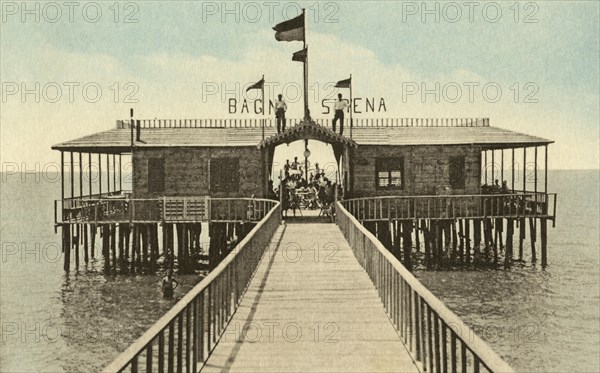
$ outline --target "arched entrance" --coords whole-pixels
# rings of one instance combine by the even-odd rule
[[[270,190],[280,175],[273,171],[273,167],[276,147],[283,144],[290,144],[300,142],[305,144],[298,158],[303,175],[298,175],[298,181],[302,183],[307,184],[310,180],[310,171],[314,172],[314,164],[308,165],[308,158],[312,155],[310,151],[310,141],[312,140],[331,145],[335,162],[336,176],[329,181],[335,184],[335,189],[339,184],[342,193],[346,195],[352,191],[351,179],[352,165],[351,159],[353,152],[353,148],[357,146],[354,141],[319,125],[310,119],[305,119],[295,126],[283,132],[265,139],[259,145],[263,159],[265,180],[263,186],[264,195],[272,195]]]

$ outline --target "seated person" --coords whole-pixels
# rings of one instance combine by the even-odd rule
[[[495,193],[500,193],[502,189],[500,185],[499,184],[499,180],[497,179],[495,179],[494,185],[492,187],[492,192]]]
[[[510,189],[508,187],[507,182],[505,179],[502,184],[501,192],[504,194],[508,194],[510,193]]]

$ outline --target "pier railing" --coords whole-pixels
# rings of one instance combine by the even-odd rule
[[[267,118],[256,118],[240,119],[236,118],[226,119],[213,119],[209,118],[201,119],[143,119],[135,120],[135,124],[140,126],[141,129],[148,128],[259,128],[264,125],[267,128],[276,128],[276,123],[274,118],[271,117]],[[489,118],[353,118],[353,127],[357,128],[362,127],[489,127]],[[318,124],[332,129],[332,118],[315,118],[314,121]],[[117,120],[116,129],[131,129],[131,120]],[[292,127],[302,122],[302,118],[289,118],[286,123],[286,127]],[[344,121],[347,128],[351,125],[348,117]]]
[[[73,198],[55,201],[55,224],[84,223],[100,224],[117,223],[149,223],[168,222],[173,223],[218,222],[260,221],[277,202],[273,200],[250,198],[212,198],[207,196],[187,197],[167,197],[144,199],[129,198],[121,195],[115,195],[102,198]]]
[[[473,195],[435,195],[413,196],[386,196],[349,199],[341,202],[344,207],[355,217],[360,221],[419,219],[494,218],[524,218],[529,217],[554,219],[556,208],[556,193],[512,193],[510,194]]]
[[[415,360],[421,364],[422,369],[431,372],[465,372],[469,371],[478,372],[482,369],[492,372],[513,372],[512,368],[500,357],[433,294],[427,289],[345,208],[339,201],[336,205],[336,221],[349,243],[358,261],[368,274],[378,291],[381,300],[392,322]]]
[[[197,372],[206,360],[219,340],[227,324],[237,308],[270,241],[281,220],[280,205],[276,202],[266,215],[217,267],[178,302],[148,330],[105,368],[103,372],[110,373],[126,371],[165,372]]]

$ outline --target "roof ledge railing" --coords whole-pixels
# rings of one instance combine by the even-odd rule
[[[273,128],[277,126],[273,118],[252,118],[240,119],[236,118],[222,119],[216,119],[144,119],[138,120],[142,128],[261,128],[263,125],[268,128]],[[370,127],[489,127],[489,118],[353,118],[353,128]],[[130,120],[116,120],[116,129],[130,129]],[[332,127],[331,118],[319,118],[314,121],[320,125],[330,128]],[[302,122],[300,118],[288,119],[288,127],[292,127]],[[345,118],[346,124],[349,127],[349,118]]]

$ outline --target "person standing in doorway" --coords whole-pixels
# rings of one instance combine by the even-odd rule
[[[278,99],[275,103],[276,116],[277,128],[278,133],[285,131],[286,121],[286,119],[285,114],[287,110],[287,106],[286,102],[282,99],[282,94],[278,94]]]
[[[335,112],[334,117],[332,124],[333,132],[337,131],[336,130],[336,123],[339,119],[340,123],[340,135],[344,134],[343,133],[344,123],[344,110],[348,107],[348,103],[342,98],[342,93],[338,94],[338,101],[335,102],[334,108]]]

